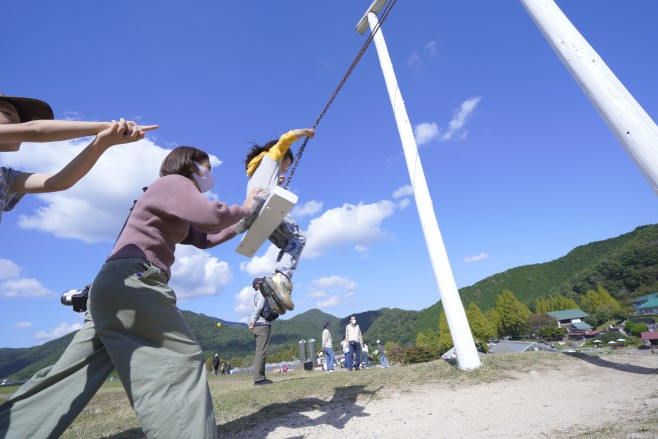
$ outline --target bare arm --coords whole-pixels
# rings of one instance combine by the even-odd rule
[[[119,122],[112,122],[110,127],[100,132],[94,140],[79,154],[61,170],[55,174],[31,173],[22,173],[16,177],[12,191],[18,193],[38,193],[62,191],[71,187],[87,174],[103,153],[113,145],[128,143],[143,139],[145,133],[136,124],[123,120]]]
[[[299,139],[305,137],[313,138],[315,134],[315,130],[311,128],[308,128],[304,129],[297,129],[293,130],[293,134]]]
[[[31,142],[47,142],[64,140],[100,134],[99,133],[112,127],[113,122],[95,122],[60,120],[37,120],[28,122],[13,124],[6,124],[0,125],[0,143]],[[155,125],[138,127],[143,131],[148,131],[158,127]]]

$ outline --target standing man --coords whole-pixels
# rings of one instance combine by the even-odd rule
[[[347,371],[359,370],[361,354],[361,348],[363,341],[362,334],[359,325],[356,324],[356,318],[353,314],[350,318],[350,322],[346,327],[346,339],[349,344],[349,353],[346,362]]]
[[[385,354],[383,346],[380,340],[377,340],[376,345],[376,347],[378,351],[382,369],[383,368],[387,368],[388,366],[387,360]]]
[[[325,320],[323,327],[322,340],[322,347],[326,353],[327,359],[327,373],[334,373],[334,361],[335,355],[332,347],[333,343],[332,337],[328,328],[329,328],[330,322]]]
[[[271,322],[267,321],[263,316],[263,310],[265,303],[265,299],[257,288],[254,297],[254,306],[250,322],[248,326],[251,329],[256,341],[256,345],[254,365],[254,384],[259,385],[272,384],[273,382],[265,377],[265,367],[267,354],[269,346],[271,330]]]
[[[212,366],[214,370],[214,375],[217,377],[220,364],[220,360],[218,355],[217,352],[214,356],[212,363]]]

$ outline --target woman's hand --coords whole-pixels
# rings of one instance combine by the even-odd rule
[[[104,148],[108,148],[114,145],[129,143],[143,139],[146,131],[157,129],[159,125],[151,125],[141,126],[132,121],[127,121],[121,117],[120,121],[112,121],[111,126],[97,134],[96,140],[98,145]]]

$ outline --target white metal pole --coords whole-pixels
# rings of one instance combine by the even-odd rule
[[[522,4],[563,64],[575,80],[626,151],[630,155],[653,190],[658,194],[658,128],[655,123],[628,91],[558,7],[553,0],[521,0]]]
[[[469,370],[479,368],[481,363],[451,269],[448,257],[433,208],[431,199],[412,129],[383,36],[380,28],[373,38],[375,43],[381,66],[396,120],[414,193],[415,200],[439,291],[450,329],[460,369]],[[368,12],[367,17],[371,32],[377,27],[378,19],[374,12]]]

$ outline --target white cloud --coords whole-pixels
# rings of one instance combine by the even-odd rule
[[[414,136],[416,140],[417,145],[422,145],[427,143],[439,136],[439,128],[436,123],[432,122],[433,123],[422,123],[414,127]]]
[[[319,309],[329,308],[330,307],[334,307],[340,305],[343,301],[341,297],[337,295],[335,295],[323,301],[318,301],[315,306]]]
[[[0,280],[14,278],[19,276],[21,271],[20,267],[10,260],[6,259],[0,259]]]
[[[221,261],[206,251],[187,245],[178,245],[176,249],[176,260],[171,269],[172,273],[170,285],[174,290],[178,299],[183,300],[199,297],[210,296],[221,294],[224,288],[232,279],[231,271],[227,262]]]
[[[32,327],[32,323],[30,322],[19,322],[15,324],[14,323],[14,328],[20,329],[24,329]]]
[[[0,297],[52,297],[54,293],[46,288],[37,279],[25,278],[21,278],[21,268],[12,261],[5,259],[0,259]]]
[[[409,198],[405,198],[401,200],[400,201],[398,204],[398,208],[400,209],[404,209],[410,205],[411,204],[411,200]]]
[[[422,57],[416,49],[407,59],[406,63],[408,67],[412,69],[417,71],[421,71],[423,66],[423,59],[427,60],[432,58],[437,55],[438,51],[436,42],[432,40],[426,43],[422,51]]]
[[[465,100],[459,107],[453,111],[453,117],[448,123],[448,128],[442,131],[436,122],[427,122],[414,126],[414,134],[417,145],[422,145],[430,142],[434,140],[442,141],[457,140],[462,140],[466,138],[468,132],[464,128],[466,122],[473,114],[482,97],[476,97]]]
[[[49,332],[45,331],[40,331],[35,334],[33,338],[40,340],[53,340],[57,338],[61,337],[71,332],[76,331],[82,328],[82,323],[76,323],[70,324],[63,321],[61,324]]]
[[[270,274],[273,272],[280,249],[279,249],[271,243],[263,256],[255,256],[251,259],[249,261],[240,263],[240,270],[254,277]]]
[[[431,58],[435,56],[438,53],[436,41],[431,41],[427,42],[424,47],[424,53],[427,58]]]
[[[291,215],[294,217],[302,217],[312,215],[320,211],[323,207],[323,203],[315,200],[312,200],[307,202],[300,206],[297,206],[292,210]]]
[[[333,275],[333,276],[324,277],[314,280],[311,284],[313,287],[331,291],[332,295],[324,300],[318,300],[316,303],[316,307],[320,309],[337,306],[342,303],[348,298],[354,295],[358,286],[356,282],[346,277]],[[309,295],[309,297],[313,297],[315,298],[324,297],[328,294],[324,291],[318,291],[323,294]]]
[[[441,141],[450,140],[456,137],[465,138],[467,132],[459,132],[465,124],[467,119],[471,116],[481,99],[481,97],[475,97],[467,100],[462,103],[459,109],[455,110],[453,113],[453,117],[448,124],[448,128],[441,137]]]
[[[321,216],[312,220],[307,231],[307,244],[301,257],[311,259],[321,256],[331,249],[347,245],[358,246],[366,248],[387,235],[381,228],[382,221],[393,213],[396,205],[387,199],[376,203],[368,204],[359,203],[359,205],[345,204],[341,207],[328,210]]]
[[[486,253],[482,251],[481,253],[475,256],[465,257],[464,260],[465,263],[469,263],[481,261],[488,258],[490,256]]]
[[[155,145],[150,139],[144,139],[134,143],[115,146],[109,149],[86,176],[71,189],[61,192],[32,195],[37,197],[46,204],[30,214],[20,216],[18,221],[19,227],[47,232],[55,236],[76,239],[89,243],[94,243],[106,241],[113,242],[127,216],[133,200],[141,195],[141,188],[148,185],[158,178],[161,162],[170,151]],[[59,171],[89,143],[90,139],[43,143],[24,143],[19,152],[2,156],[3,163],[18,169],[23,169],[30,172],[40,172],[51,173]],[[211,164],[215,167],[222,163],[217,157],[211,156]]]
[[[318,290],[315,290],[308,294],[307,297],[312,298],[317,298],[324,297],[328,294],[324,291]]]
[[[413,190],[412,186],[407,184],[399,188],[393,192],[392,196],[395,200],[396,199],[413,195]]]
[[[411,68],[416,70],[420,70],[422,65],[420,56],[417,51],[414,51],[407,59],[406,64]]]
[[[348,278],[334,275],[334,276],[323,277],[312,281],[311,285],[321,288],[332,289],[342,289],[347,292],[352,292],[357,289],[357,284],[353,281]]]
[[[250,286],[246,286],[235,296],[236,300],[236,304],[234,310],[235,313],[244,316],[248,319],[251,314],[252,310],[254,306],[254,298],[255,290]]]

